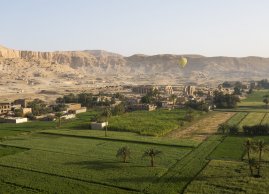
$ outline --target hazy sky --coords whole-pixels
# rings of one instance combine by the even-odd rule
[[[49,51],[60,50],[72,50],[101,49],[119,53],[128,56],[136,53],[153,54],[165,53],[182,54],[200,54],[208,56],[217,56],[221,55],[232,56],[244,56],[255,55],[269,57],[269,0],[0,0],[0,45],[16,49]]]

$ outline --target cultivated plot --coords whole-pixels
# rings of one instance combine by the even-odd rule
[[[184,193],[202,193],[206,194],[211,193],[217,194],[230,193],[237,193],[260,194],[264,194],[268,193],[269,187],[269,167],[267,164],[263,165],[263,174],[262,178],[255,178],[249,176],[249,172],[248,165],[243,162],[227,161],[213,160],[207,166],[199,175],[187,188]]]

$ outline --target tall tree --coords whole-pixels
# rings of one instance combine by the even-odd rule
[[[116,156],[117,158],[121,158],[122,159],[124,163],[126,163],[128,158],[130,158],[131,154],[131,153],[130,149],[126,146],[123,147],[119,148],[121,149],[118,149]]]
[[[151,158],[150,159],[150,163],[151,167],[154,167],[155,156],[156,157],[162,154],[162,152],[158,150],[152,148],[147,150],[146,150],[142,156],[142,158],[147,157]]]
[[[257,140],[259,141],[255,142],[255,149],[258,153],[259,156],[258,157],[257,173],[257,176],[260,177],[261,162],[262,158],[262,154],[265,147],[265,144],[263,140]]]
[[[263,101],[266,105],[267,110],[268,109],[269,99],[269,95],[264,95],[263,98],[264,98]]]
[[[55,113],[55,116],[58,121],[57,126],[59,129],[61,127],[61,123],[63,122],[61,122],[63,114],[62,112],[59,112]]]
[[[102,114],[103,118],[104,116],[106,120],[105,133],[106,138],[107,136],[107,130],[108,124],[108,120],[112,115],[110,108],[105,108]]]
[[[253,176],[253,164],[255,161],[254,162],[252,157],[251,159],[250,153],[253,148],[253,143],[252,139],[249,138],[245,141],[244,146],[244,147],[247,153],[248,163],[251,176]]]
[[[173,108],[174,108],[177,97],[177,95],[173,94],[170,96],[171,101],[172,99],[173,104]]]

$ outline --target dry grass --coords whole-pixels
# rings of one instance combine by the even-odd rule
[[[225,122],[236,113],[228,112],[215,112],[210,114],[206,117],[201,119],[189,126],[183,129],[178,129],[174,130],[168,134],[167,135],[168,137],[180,139],[185,138],[190,138],[195,140],[202,141],[208,137],[208,136],[217,132],[218,125]]]

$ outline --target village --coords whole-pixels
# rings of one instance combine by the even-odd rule
[[[115,87],[107,87],[99,88],[99,92],[95,92],[95,94],[85,92],[77,94],[68,94],[56,99],[54,103],[48,102],[35,98],[18,99],[11,102],[0,102],[0,123],[24,123],[32,120],[53,121],[57,119],[57,113],[61,113],[61,119],[71,119],[76,118],[76,114],[84,112],[88,109],[96,107],[103,108],[109,107],[114,108],[121,105],[125,111],[135,111],[137,110],[152,111],[156,110],[157,108],[170,110],[176,108],[180,109],[185,107],[193,102],[198,103],[204,107],[203,110],[209,111],[215,108],[213,101],[214,92],[221,92],[224,94],[231,94],[235,95],[240,99],[244,99],[247,93],[259,85],[259,81],[237,82],[225,82],[214,88],[206,86],[188,85],[182,86],[160,85],[145,85],[129,86]]]

